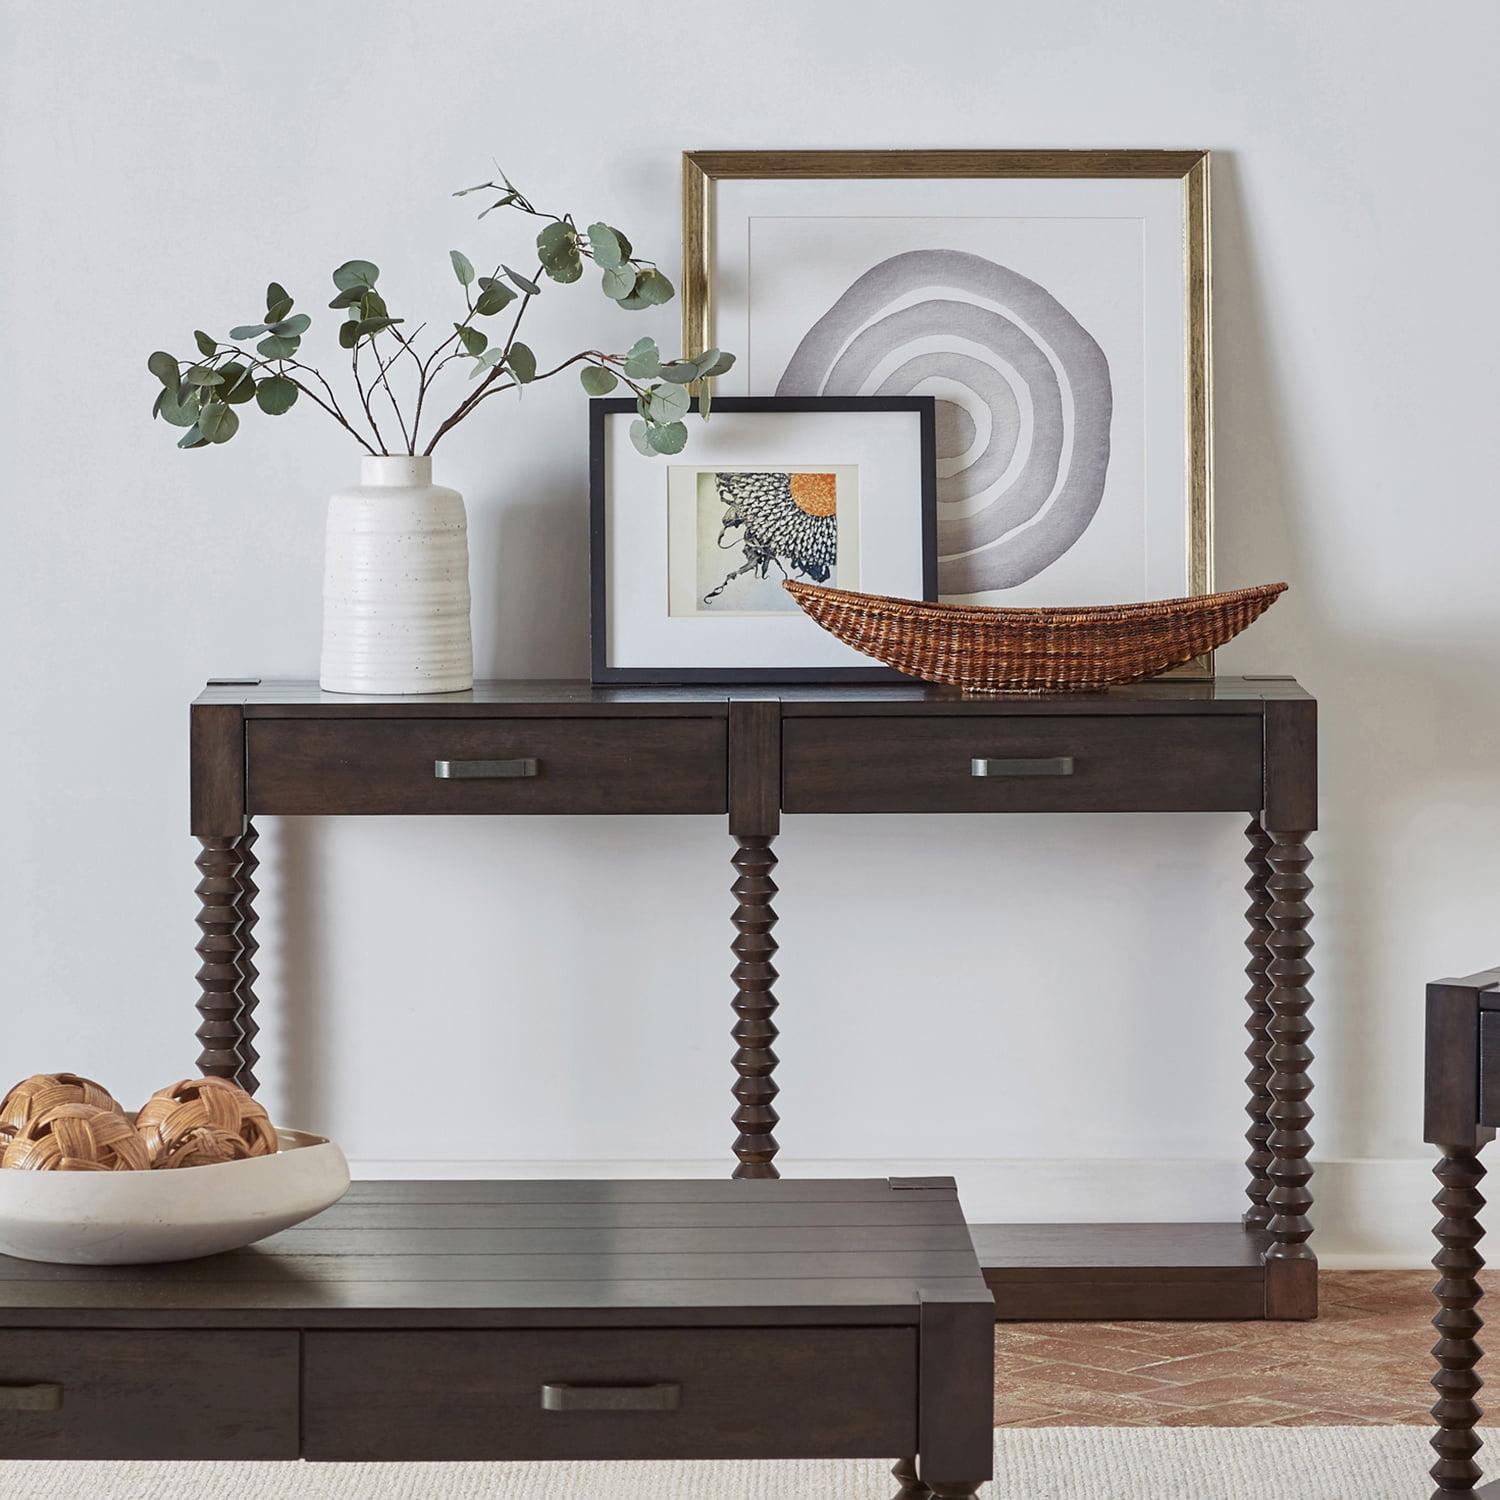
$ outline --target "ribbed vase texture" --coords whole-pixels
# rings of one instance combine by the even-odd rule
[[[460,493],[431,483],[431,457],[378,456],[362,458],[361,484],[333,495],[327,511],[320,683],[326,691],[379,694],[409,694],[463,691],[473,686],[466,512]]]

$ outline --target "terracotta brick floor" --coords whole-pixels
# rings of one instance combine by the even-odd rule
[[[996,1426],[1212,1426],[1426,1424],[1433,1393],[1429,1390],[1433,1272],[1325,1272],[1320,1279],[1321,1316],[1312,1323],[1030,1323],[997,1325]]]

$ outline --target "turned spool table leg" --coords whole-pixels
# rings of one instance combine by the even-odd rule
[[[736,1051],[733,1060],[737,1078],[733,1091],[737,1104],[732,1118],[738,1132],[733,1149],[738,1163],[733,1175],[736,1179],[780,1177],[773,1161],[779,1147],[773,1132],[779,1118],[773,1103],[778,1091],[773,1075],[778,1060],[772,1045],[779,1033],[773,1019],[777,1004],[773,989],[778,974],[772,962],[777,946],[772,930],[777,920],[772,901],[778,890],[771,875],[777,863],[770,837],[740,835],[732,861],[737,875],[732,887],[737,903],[732,921],[737,933],[732,946],[737,962],[733,971]]]
[[[1441,1187],[1433,1202],[1442,1215],[1434,1231],[1440,1247],[1433,1263],[1441,1275],[1433,1291],[1441,1307],[1432,1321],[1440,1336],[1432,1351],[1438,1367],[1430,1382],[1440,1397],[1430,1410],[1439,1428],[1430,1441],[1439,1458],[1429,1472],[1436,1485],[1432,1500],[1456,1493],[1473,1493],[1482,1473],[1475,1457],[1483,1443],[1475,1428],[1483,1413],[1476,1399],[1483,1382],[1477,1368],[1483,1352],[1476,1339],[1484,1324],[1477,1306],[1483,1294],[1477,1277],[1485,1262],[1477,1246],[1484,1232],[1478,1218],[1485,1202],[1478,1189],[1486,1171],[1473,1148],[1458,1145],[1441,1147],[1444,1153],[1435,1170]]]
[[[197,922],[201,935],[195,948],[202,962],[196,974],[201,994],[196,1006],[201,1019],[196,1035],[202,1046],[197,1063],[201,1074],[233,1080],[253,1094],[257,1084],[252,1068],[258,1056],[251,1042],[258,1029],[254,1022],[256,969],[252,958],[259,945],[254,939],[254,896],[258,893],[250,874],[258,863],[252,853],[256,835],[248,828],[238,837],[201,836],[196,866],[201,876],[195,890],[201,902]]]
[[[1268,1201],[1273,1185],[1267,1173],[1273,1159],[1268,1143],[1272,1132],[1269,1111],[1274,1101],[1268,1087],[1273,1073],[1268,1060],[1271,1044],[1269,1027],[1274,1015],[1269,1001],[1272,985],[1268,973],[1271,957],[1268,942],[1272,929],[1268,914],[1272,901],[1267,887],[1272,869],[1266,856],[1272,844],[1258,818],[1252,818],[1245,831],[1250,848],[1244,860],[1251,873],[1245,889],[1250,902],[1245,914],[1248,927],[1246,946],[1251,956],[1245,968],[1249,981],[1247,996],[1249,1012],[1245,1027],[1250,1039],[1245,1055],[1251,1067],[1245,1079],[1250,1096],[1245,1110],[1251,1122],[1245,1138],[1251,1149],[1246,1161],[1249,1180],[1245,1191],[1250,1203],[1242,1217],[1245,1229],[1264,1230],[1273,1219]]]
[[[1316,1314],[1316,1257],[1306,1242],[1313,1231],[1309,1213],[1312,1206],[1309,1126],[1312,1120],[1309,1040],[1314,1030],[1308,1015],[1312,997],[1307,985],[1313,969],[1306,956],[1313,944],[1306,930],[1312,915],[1307,900],[1312,884],[1306,872],[1312,859],[1305,844],[1306,831],[1268,830],[1268,893],[1270,1009],[1268,1064],[1271,1070],[1267,1088],[1272,1100],[1267,1112],[1271,1131],[1266,1143],[1271,1159],[1265,1171],[1272,1186],[1266,1200],[1271,1216],[1267,1229],[1273,1240],[1266,1253],[1268,1317],[1310,1317]]]

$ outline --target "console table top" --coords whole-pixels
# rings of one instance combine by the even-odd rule
[[[195,1261],[144,1267],[61,1266],[0,1258],[0,1326],[36,1326],[548,1326],[736,1324],[916,1324],[922,1301],[991,1302],[951,1178],[775,1181],[417,1181],[356,1183],[342,1202],[310,1221],[245,1250]]]
[[[1310,700],[1310,695],[1290,676],[1222,676],[1211,679],[1159,679],[1087,694],[967,696],[958,689],[918,683],[867,685],[632,687],[595,686],[584,680],[485,680],[463,693],[392,696],[329,693],[311,679],[212,679],[195,701],[196,706],[237,706],[249,717],[460,717],[494,712],[575,715],[627,713],[651,716],[724,716],[731,702],[776,702],[784,715],[939,713],[1005,715],[1261,713],[1268,702]]]

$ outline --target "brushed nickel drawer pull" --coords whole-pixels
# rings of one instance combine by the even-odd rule
[[[613,1412],[676,1411],[681,1405],[681,1385],[676,1383],[589,1386],[564,1383],[548,1383],[541,1386],[541,1406],[548,1411]]]
[[[0,1385],[0,1410],[19,1411],[55,1411],[63,1408],[63,1386],[59,1383],[39,1383],[27,1385]]]
[[[1025,758],[995,759],[975,758],[971,760],[971,776],[976,777],[1043,777],[1070,776],[1074,773],[1075,759],[1069,755],[1047,758]]]
[[[512,759],[440,760],[434,761],[434,776],[438,779],[476,779],[533,778],[538,775],[539,761],[534,758]]]

